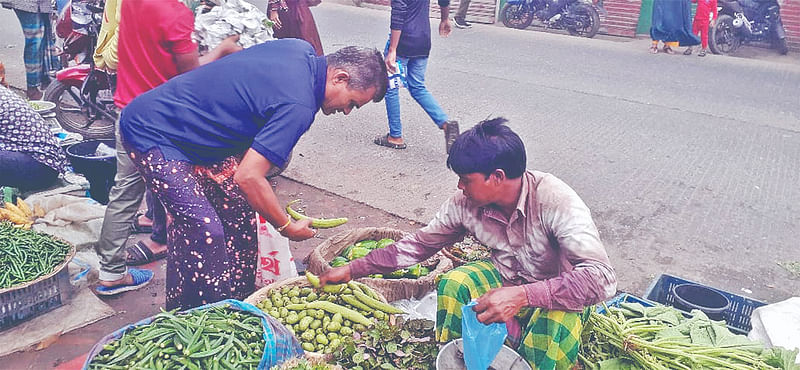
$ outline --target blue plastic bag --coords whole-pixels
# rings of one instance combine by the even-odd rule
[[[476,312],[471,308],[478,303],[473,300],[469,304],[462,306],[462,333],[465,363],[468,370],[486,370],[500,351],[507,335],[506,323],[495,323],[487,325],[478,321]]]
[[[259,370],[270,368],[294,357],[303,357],[304,352],[296,338],[279,322],[256,307],[246,302],[228,299],[186,310],[181,312],[201,310],[216,306],[229,305],[229,309],[250,313],[261,318],[262,324],[264,330],[262,334],[266,342],[262,358],[257,368]],[[136,327],[149,324],[152,320],[151,316],[132,325],[126,326],[104,337],[91,349],[82,370],[88,370],[91,360],[102,351],[104,345],[122,337],[124,333]]]

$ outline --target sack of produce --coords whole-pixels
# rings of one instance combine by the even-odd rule
[[[472,262],[481,261],[488,261],[491,256],[491,252],[489,248],[477,241],[473,235],[466,235],[462,241],[442,249],[442,253],[447,257],[453,261],[455,268]]]
[[[378,323],[391,321],[394,314],[399,314],[404,312],[390,305],[381,295],[366,285],[353,281],[346,284],[327,285],[320,289],[318,277],[307,272],[306,276],[281,281],[262,288],[249,297],[245,301],[256,306],[285,325],[288,330],[295,335],[308,355],[313,357],[331,353],[339,347],[344,339],[351,337],[356,333],[361,333]]]
[[[225,300],[177,313],[163,312],[134,324],[122,328],[100,340],[91,350],[82,369],[140,368],[155,369],[177,368],[200,369],[224,368],[233,369],[268,369],[294,357],[302,356],[303,352],[298,342],[285,327],[252,305],[238,300]]]
[[[344,265],[355,259],[366,256],[371,250],[388,246],[393,242],[401,239],[405,234],[401,231],[389,228],[360,228],[337,234],[327,239],[313,250],[308,258],[308,270],[316,274],[320,274],[330,268]],[[446,272],[453,268],[452,261],[440,254],[436,254],[427,261],[392,273],[386,276],[377,276],[362,278],[357,280],[376,289],[390,302],[402,299],[416,298],[420,299],[426,294],[436,289],[436,276]]]

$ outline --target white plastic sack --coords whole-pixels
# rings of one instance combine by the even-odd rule
[[[278,233],[273,226],[259,215],[257,215],[258,227],[257,237],[258,239],[258,259],[256,275],[256,287],[262,287],[277,281],[299,276],[298,275],[293,256],[289,248],[289,240]]]
[[[402,310],[407,313],[400,315],[405,319],[409,320],[418,319],[425,319],[433,321],[436,321],[437,299],[437,292],[434,290],[424,296],[418,300],[414,298],[398,300],[398,301],[391,302],[391,305]]]
[[[195,28],[193,36],[203,50],[210,50],[216,47],[226,38],[236,34],[240,35],[238,44],[244,48],[248,48],[254,45],[273,39],[272,32],[272,23],[265,14],[253,5],[243,0],[226,0],[206,13],[197,15],[195,21]]]
[[[778,346],[791,350],[800,348],[800,297],[793,297],[781,302],[760,307],[755,309],[751,315],[751,324],[752,328],[748,335],[749,339],[763,342],[767,348]],[[795,361],[800,364],[800,355]]]

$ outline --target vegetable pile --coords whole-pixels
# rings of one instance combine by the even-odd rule
[[[69,244],[45,234],[15,226],[9,222],[0,222],[0,289],[10,288],[19,284],[35,280],[52,272],[54,268],[64,262],[71,249]]]
[[[297,337],[305,351],[329,353],[340,347],[342,338],[350,337],[357,332],[363,332],[377,321],[388,321],[390,315],[404,312],[381,301],[378,294],[366,285],[353,281],[346,284],[327,285],[319,290],[319,278],[307,271],[306,276],[313,287],[285,287],[271,292],[268,298],[257,304],[259,308],[282,323]]]
[[[294,358],[287,361],[280,365],[271,367],[271,370],[339,370],[343,369],[340,366],[326,363],[325,361],[320,358],[312,359],[304,359]]]
[[[341,252],[339,256],[335,257],[329,264],[333,267],[338,267],[343,266],[356,259],[365,257],[371,250],[383,248],[395,242],[393,239],[386,238],[378,240],[363,240],[347,247]],[[431,269],[420,264],[416,264],[404,269],[400,269],[385,275],[377,274],[370,275],[369,277],[391,279],[408,278],[415,279],[429,274]]]
[[[9,202],[5,202],[4,208],[0,208],[0,221],[7,220],[19,227],[30,229],[35,218],[43,217],[45,213],[43,209],[37,204],[33,209],[25,202],[21,198],[17,198],[16,204]]]
[[[339,365],[347,369],[361,370],[374,369],[434,369],[439,347],[434,338],[434,322],[429,320],[417,319],[404,322],[400,319],[395,326],[390,326],[385,323],[380,323],[373,328],[365,332],[344,340],[342,350],[335,352],[334,357]]]
[[[798,351],[791,352],[779,348],[765,349],[761,343],[751,341],[744,336],[731,333],[723,322],[711,321],[700,310],[693,310],[691,318],[687,319],[675,308],[664,306],[645,307],[637,303],[622,303],[619,308],[606,306],[604,313],[592,312],[583,333],[580,361],[585,368],[596,369],[698,369],[710,368],[731,369],[795,369],[794,359]]]
[[[464,237],[462,242],[455,243],[453,246],[446,248],[450,253],[457,258],[469,262],[481,261],[490,259],[490,249],[480,243],[471,234]]]
[[[183,368],[192,370],[226,368],[230,369],[257,368],[262,358],[265,347],[264,330],[260,317],[244,312],[228,309],[229,305],[221,305],[182,314],[163,312],[155,316],[150,324],[137,327],[127,332],[119,339],[105,345],[102,351],[89,364],[89,369],[118,369],[139,368],[156,369]]]

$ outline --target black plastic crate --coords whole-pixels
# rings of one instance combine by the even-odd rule
[[[730,300],[730,306],[723,314],[725,320],[729,329],[736,334],[747,334],[751,328],[750,320],[753,310],[758,307],[766,305],[766,303],[704,285],[667,274],[663,274],[653,281],[645,293],[644,298],[651,301],[661,303],[670,306],[674,306],[675,297],[672,292],[672,288],[677,285],[689,283],[706,287],[722,294]],[[678,309],[682,312],[688,315],[688,312]]]
[[[70,287],[68,269],[66,265],[62,265],[59,272],[50,277],[23,288],[15,289],[0,293],[0,330],[5,330],[23,321],[25,321],[61,306],[66,300],[66,296],[67,292]]]

